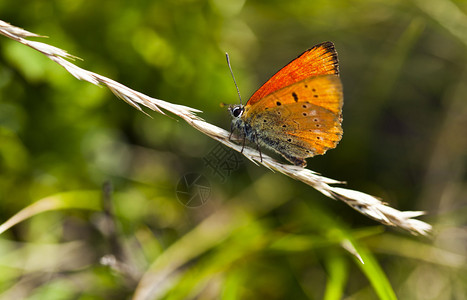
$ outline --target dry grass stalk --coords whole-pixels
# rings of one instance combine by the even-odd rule
[[[40,36],[9,24],[0,20],[0,34],[26,45],[42,53],[63,67],[77,79],[87,81],[96,85],[105,85],[117,96],[135,108],[143,112],[141,105],[165,115],[163,110],[168,111],[180,117],[196,129],[239,153],[243,147],[229,140],[230,133],[205,121],[195,114],[202,111],[185,106],[173,104],[165,101],[153,98],[131,89],[115,81],[101,75],[85,70],[66,60],[76,58],[65,51],[41,42],[31,41],[24,38],[31,37],[40,37]],[[431,225],[414,218],[425,214],[419,211],[400,211],[388,206],[376,197],[361,192],[340,187],[331,186],[331,184],[339,184],[343,182],[321,176],[313,171],[292,165],[280,163],[263,153],[261,161],[259,151],[246,146],[243,151],[243,155],[257,165],[260,164],[268,168],[300,181],[314,188],[330,198],[341,200],[359,212],[386,225],[402,228],[416,235],[427,235],[431,230]]]

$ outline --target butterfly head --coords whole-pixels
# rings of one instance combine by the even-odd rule
[[[240,119],[243,114],[245,109],[243,105],[241,104],[236,104],[238,105],[233,105],[229,106],[229,111],[233,118],[236,119]]]
[[[231,128],[231,134],[235,131],[239,133],[239,135],[249,139],[249,134],[251,134],[251,127],[242,119],[243,113],[244,115],[245,107],[241,104],[238,104],[234,105],[230,105],[228,109],[232,117]]]

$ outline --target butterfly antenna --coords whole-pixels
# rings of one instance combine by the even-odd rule
[[[226,53],[226,58],[229,69],[235,85],[237,90],[238,95],[240,100],[240,105],[242,102],[242,101],[239,89],[231,67],[229,56],[227,52]]]

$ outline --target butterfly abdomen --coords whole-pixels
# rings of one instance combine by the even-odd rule
[[[291,143],[291,138],[289,142],[278,139],[272,138],[259,131],[256,135],[257,143],[262,146],[266,147],[273,150],[281,155],[289,161],[298,166],[306,167],[306,163],[305,158],[311,156],[306,154],[306,150],[299,146]]]

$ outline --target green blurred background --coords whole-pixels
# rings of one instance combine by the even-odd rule
[[[50,205],[47,212],[37,213],[0,235],[0,299],[292,299],[467,299],[466,252],[467,248],[466,209],[467,89],[467,0],[361,1],[254,1],[216,0],[140,1],[30,0],[0,2],[0,19],[49,38],[39,40],[61,48],[83,59],[74,62],[79,66],[115,80],[152,97],[202,110],[201,118],[229,130],[231,116],[218,104],[239,102],[223,55],[227,50],[244,100],[276,71],[307,48],[327,40],[334,42],[339,54],[341,76],[344,87],[344,137],[336,149],[308,161],[309,168],[331,178],[347,181],[347,187],[381,197],[399,210],[425,210],[429,214],[421,219],[435,225],[432,238],[421,238],[377,224],[338,201],[331,200],[306,185],[243,160],[225,179],[218,176],[204,163],[218,144],[175,117],[149,112],[153,119],[135,110],[103,88],[79,81],[40,53],[0,35],[0,225],[26,206],[41,201]],[[176,198],[180,180],[187,173],[202,174],[210,192],[207,203],[197,208],[186,207]],[[344,247],[350,242],[364,260],[364,266]],[[101,191],[105,181],[113,185],[113,193]]]

